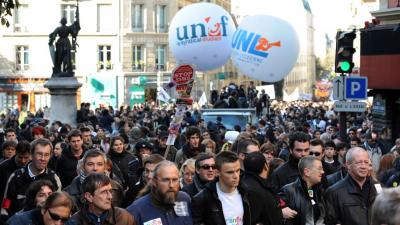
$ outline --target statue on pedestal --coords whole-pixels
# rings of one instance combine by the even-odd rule
[[[61,26],[57,27],[49,36],[49,48],[54,67],[52,77],[70,77],[74,76],[72,64],[71,51],[76,51],[77,41],[76,43],[78,32],[80,31],[79,14],[79,6],[77,1],[76,15],[75,16],[76,20],[72,25],[68,26],[66,25],[67,21],[65,17],[60,20]],[[53,44],[58,34],[59,37],[57,41],[56,40],[55,47]],[[72,46],[68,36],[71,35],[72,39]]]

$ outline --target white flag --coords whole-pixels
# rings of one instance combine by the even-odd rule
[[[164,102],[169,102],[170,98],[170,97],[166,91],[165,92],[164,88],[161,87],[157,95],[157,99]]]
[[[203,93],[198,102],[198,103],[200,107],[206,104],[207,102],[207,100],[205,92],[203,92]]]

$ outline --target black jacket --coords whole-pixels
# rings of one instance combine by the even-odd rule
[[[296,159],[291,155],[289,155],[289,161],[288,161],[281,166],[279,167],[271,174],[270,181],[272,184],[275,192],[279,192],[280,189],[285,185],[293,182],[297,179],[299,175],[298,166],[298,160]]]
[[[23,208],[23,203],[25,199],[25,195],[26,191],[31,183],[37,180],[48,180],[53,183],[56,190],[61,190],[61,183],[59,178],[53,170],[48,169],[43,173],[32,178],[29,174],[28,170],[29,162],[26,166],[18,170],[11,174],[6,187],[3,201],[9,201],[9,207],[7,207],[3,204],[4,209],[1,214],[8,217],[13,215],[17,212]]]
[[[62,186],[65,187],[71,184],[72,180],[77,176],[77,164],[79,159],[83,157],[85,150],[85,148],[81,155],[78,159],[74,156],[72,152],[71,147],[70,147],[68,148],[62,152],[61,156],[57,159],[56,168],[56,172],[60,178],[61,180]]]
[[[327,176],[328,185],[331,186],[338,182],[342,180],[347,176],[347,172],[345,168],[343,166],[340,170],[334,173]]]
[[[139,179],[139,176],[135,173],[130,173],[129,169],[129,164],[134,161],[138,161],[138,158],[130,152],[124,151],[121,153],[117,153],[111,150],[108,154],[109,157],[112,161],[114,165],[118,166],[119,170],[122,172],[123,178],[125,182],[123,185],[124,189],[129,186],[131,186],[136,183]]]
[[[3,161],[0,165],[0,194],[4,193],[5,188],[9,177],[14,171],[21,168],[21,167],[18,166],[15,161],[15,156],[13,156],[13,157],[7,160]]]
[[[304,181],[299,177],[295,182],[285,185],[281,190],[279,194],[280,198],[285,202],[287,206],[298,213],[293,219],[287,220],[285,224],[295,225],[318,224],[322,224],[325,213],[325,208],[322,196],[323,196],[322,188],[322,184],[316,185],[312,188],[312,199],[308,189]],[[312,201],[316,203],[312,205]]]
[[[362,191],[358,184],[354,181],[349,174],[346,178],[340,181],[331,187],[326,191],[325,199],[326,203],[327,215],[325,221],[327,225],[341,224],[342,225],[370,225],[371,219],[371,208],[374,201],[377,195],[377,191],[375,185],[377,183],[368,178],[364,185],[363,189],[369,192],[368,197],[368,203],[366,204],[362,196]]]
[[[198,174],[196,173],[193,177],[193,182],[190,184],[183,187],[182,190],[183,191],[190,195],[191,198],[193,199],[194,196],[205,188],[206,183],[203,182],[200,178]]]
[[[279,203],[278,197],[274,193],[272,189],[267,182],[267,180],[262,178],[255,174],[246,171],[242,181],[246,185],[248,192],[248,199],[250,203],[251,219],[251,224],[276,225],[281,225],[283,222],[283,218],[281,209]]]
[[[192,211],[193,225],[224,225],[226,224],[223,212],[222,204],[218,196],[216,186],[218,181],[214,181],[207,184],[205,188],[193,198],[192,203]],[[244,215],[243,218],[243,225],[250,225],[251,223],[250,205],[247,198],[247,192],[243,187],[239,185],[238,190],[241,195],[243,202]]]

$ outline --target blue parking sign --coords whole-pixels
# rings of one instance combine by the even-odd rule
[[[368,82],[367,77],[351,76],[350,77],[346,77],[345,84],[345,99],[348,100],[363,100],[367,99],[367,84]]]

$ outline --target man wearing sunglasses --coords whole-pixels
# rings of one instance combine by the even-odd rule
[[[310,141],[310,148],[309,155],[314,156],[320,160],[321,160],[325,174],[325,175],[329,175],[336,172],[332,166],[327,162],[324,160],[323,160],[325,157],[325,152],[324,143],[319,139],[314,139]]]
[[[87,225],[91,224],[102,225],[108,224],[121,225],[134,225],[136,224],[131,214],[124,209],[112,206],[113,193],[113,189],[111,183],[111,179],[107,176],[103,174],[97,173],[92,173],[85,178],[82,184],[82,188],[84,195],[85,200],[85,204],[80,211],[73,215],[69,224],[74,225]]]
[[[193,182],[185,187],[181,190],[189,194],[192,198],[198,193],[202,190],[203,190],[206,184],[214,180],[215,176],[215,161],[214,156],[208,153],[200,153],[195,162],[195,174],[193,178]]]

